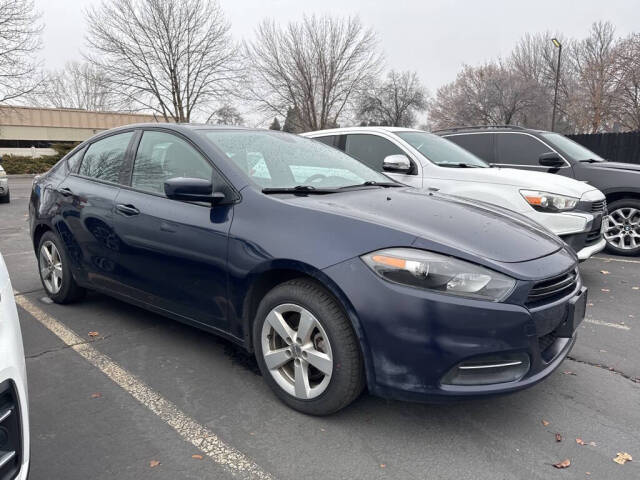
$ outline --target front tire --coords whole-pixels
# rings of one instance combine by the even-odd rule
[[[0,197],[0,203],[9,203],[10,201],[10,192],[8,191],[5,196]]]
[[[613,254],[632,256],[640,255],[640,200],[632,199],[623,199],[612,202],[608,207],[609,212],[608,221],[608,227],[604,234],[605,239],[607,242],[607,250]]]
[[[258,365],[266,382],[280,399],[291,408],[310,415],[328,415],[345,407],[357,398],[364,388],[364,369],[362,356],[357,339],[350,322],[333,296],[317,283],[307,279],[295,279],[277,286],[264,297],[259,306],[253,328],[253,338]]]
[[[59,238],[53,232],[49,231],[43,234],[40,240],[38,248],[38,265],[42,284],[48,296],[55,302],[61,304],[69,303],[80,299],[85,295],[86,291],[75,282],[71,272],[69,259]]]

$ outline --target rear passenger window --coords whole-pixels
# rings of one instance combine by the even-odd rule
[[[338,137],[334,135],[328,135],[330,136],[315,137],[314,140],[325,144],[332,147],[337,147],[337,139]]]
[[[455,143],[488,163],[495,163],[496,161],[494,151],[494,134],[463,134],[447,136],[444,138]]]
[[[126,152],[129,144],[135,132],[128,132],[120,134],[113,135],[98,141],[90,145],[84,156],[78,172],[80,175],[114,183],[119,183],[121,171],[123,173]]]
[[[379,172],[383,172],[383,161],[388,155],[400,154],[407,155],[400,148],[390,141],[384,138],[375,135],[367,134],[354,134],[352,135],[347,135],[346,144],[346,153],[355,158],[367,166]]]
[[[516,133],[501,133],[496,134],[497,148],[497,163],[515,165],[540,166],[539,161],[540,155],[551,152],[549,148],[537,139],[529,135]]]
[[[83,148],[78,151],[71,156],[66,161],[68,171],[71,172],[76,173],[78,169],[79,164],[82,159],[83,154],[85,150],[85,148]]]

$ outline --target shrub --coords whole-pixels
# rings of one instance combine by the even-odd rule
[[[56,154],[34,158],[26,156],[16,155],[3,155],[1,163],[7,174],[36,174],[46,172],[62,158],[67,153],[77,145],[77,143],[69,144],[52,144],[51,148],[55,150]]]

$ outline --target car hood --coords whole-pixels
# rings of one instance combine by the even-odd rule
[[[496,167],[490,168],[469,168],[465,169],[440,167],[437,174],[438,178],[460,181],[479,182],[502,185],[506,185],[529,190],[538,190],[580,198],[585,192],[596,190],[592,185],[560,175],[548,173]],[[425,173],[425,185],[428,185],[428,176],[432,173],[428,169]]]
[[[410,188],[373,188],[342,192],[335,194],[303,196],[285,196],[282,200],[302,207],[343,216],[389,228],[418,237],[442,252],[459,253],[505,263],[522,262],[549,255],[564,247],[562,241],[539,225],[523,216],[494,206],[447,195]]]
[[[604,162],[600,162],[588,164],[593,168],[602,169],[607,169],[624,170],[631,171],[640,172],[640,164],[635,164],[619,162],[613,162],[608,161]]]

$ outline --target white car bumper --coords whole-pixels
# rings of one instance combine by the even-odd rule
[[[8,180],[5,176],[4,178],[0,178],[0,196],[5,196],[9,190],[8,184]]]
[[[29,433],[27,383],[25,361],[20,327],[11,284],[9,280],[4,261],[0,254],[0,425],[3,429],[0,435],[0,478],[4,478],[5,473],[10,473],[9,478],[26,479],[29,468]],[[18,476],[14,476],[17,470]]]
[[[581,261],[587,260],[592,256],[602,251],[606,246],[606,241],[603,237],[599,242],[593,245],[585,247],[577,252],[578,259]]]

